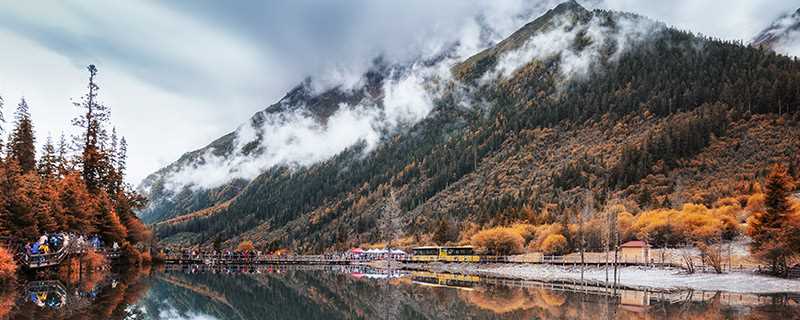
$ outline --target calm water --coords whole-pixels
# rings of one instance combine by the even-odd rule
[[[0,313],[4,318],[15,319],[737,319],[800,319],[800,295],[779,295],[767,296],[705,292],[682,292],[671,294],[660,294],[589,287],[572,284],[557,285],[416,272],[381,273],[365,268],[340,267],[278,268],[210,269],[137,270],[114,275],[99,275],[78,279],[29,282],[17,290],[2,295]]]

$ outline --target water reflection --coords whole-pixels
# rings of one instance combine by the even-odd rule
[[[150,269],[135,269],[122,272],[99,272],[79,274],[60,274],[54,275],[48,279],[31,279],[21,285],[15,290],[9,290],[0,296],[0,301],[12,303],[7,309],[5,303],[0,308],[0,316],[5,319],[124,319],[132,314],[126,309],[142,298],[149,287],[149,277]]]
[[[662,293],[585,286],[579,283],[563,283],[557,284],[424,272],[382,271],[366,267],[337,266],[211,268],[197,267],[159,270],[133,270],[99,278],[87,277],[75,284],[58,280],[42,280],[30,282],[18,290],[0,294],[0,317],[16,319],[353,319],[606,319],[792,319],[800,316],[800,296],[787,294],[767,296],[693,291]]]

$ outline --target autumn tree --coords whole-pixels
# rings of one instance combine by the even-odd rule
[[[239,252],[245,252],[254,251],[255,247],[253,241],[249,240],[244,240],[238,244],[236,251]]]
[[[127,230],[121,221],[115,210],[115,207],[111,200],[105,192],[101,192],[98,196],[97,201],[97,229],[104,240],[121,243],[127,239]]]
[[[567,252],[568,246],[566,237],[560,234],[552,234],[547,236],[544,240],[542,244],[542,251],[546,254],[555,255],[559,254],[563,254]]]
[[[66,224],[69,231],[81,234],[91,234],[96,232],[96,218],[94,212],[94,200],[88,190],[79,173],[76,172],[68,174],[59,182],[60,198],[66,218]]]
[[[785,274],[787,267],[787,258],[793,253],[788,240],[793,230],[789,224],[792,209],[789,198],[794,187],[793,183],[785,167],[781,164],[775,164],[767,178],[766,189],[765,209],[754,213],[748,221],[748,233],[752,239],[751,251],[764,262],[768,263],[773,274]]]
[[[472,237],[471,241],[474,246],[481,248],[491,254],[498,255],[506,255],[519,253],[521,252],[525,241],[524,238],[511,228],[498,227],[480,231]]]
[[[24,176],[20,167],[14,159],[10,159],[5,166],[5,173],[0,184],[0,188],[4,197],[4,204],[3,211],[7,215],[9,224],[10,234],[18,239],[33,239],[39,232],[35,215],[35,199],[30,197],[31,186],[26,184]]]
[[[8,145],[7,158],[17,162],[22,173],[26,173],[36,169],[36,159],[35,138],[33,130],[33,126],[29,111],[28,105],[24,97],[19,104],[15,113],[15,126],[10,135]]]

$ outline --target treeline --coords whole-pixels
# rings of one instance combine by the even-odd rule
[[[108,244],[116,242],[125,250],[129,259],[137,263],[141,257],[140,249],[151,237],[151,233],[133,211],[145,205],[145,199],[139,195],[124,181],[127,155],[127,143],[124,137],[119,137],[113,128],[109,131],[109,108],[96,100],[100,88],[95,81],[97,70],[94,65],[89,65],[88,91],[75,106],[80,112],[71,123],[81,131],[79,135],[73,137],[69,143],[63,133],[55,143],[49,136],[37,156],[34,126],[27,101],[23,97],[15,109],[13,125],[5,145],[0,145],[4,154],[0,159],[0,235],[10,243],[18,244],[35,240],[44,233],[69,232],[84,235],[98,234]]]

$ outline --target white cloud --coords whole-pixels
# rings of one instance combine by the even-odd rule
[[[8,112],[23,94],[30,100],[40,142],[49,131],[55,135],[65,128],[75,112],[68,99],[80,97],[85,86],[84,66],[94,62],[100,69],[101,97],[113,108],[113,120],[130,142],[130,182],[135,183],[149,173],[178,158],[183,152],[198,148],[227,132],[253,113],[269,104],[307,76],[316,78],[313,83],[318,90],[343,84],[345,88],[361,85],[363,74],[379,54],[390,62],[407,62],[422,57],[430,57],[455,43],[460,43],[450,60],[462,59],[503,38],[557,4],[561,0],[443,0],[439,1],[413,0],[398,2],[351,0],[332,3],[299,0],[295,1],[230,2],[138,2],[62,1],[45,3],[0,2],[0,59],[0,93],[6,100]],[[580,1],[587,6],[636,12],[678,27],[726,39],[749,39],[783,13],[796,9],[796,0],[686,0],[664,1],[618,0]],[[419,81],[412,79],[397,86],[389,103],[408,104],[407,91],[416,91]],[[422,113],[408,113],[400,106],[398,111],[415,119]],[[576,68],[581,69],[583,56],[575,56]],[[441,64],[438,71],[447,70],[447,65]]]
[[[662,24],[636,17],[618,16],[615,29],[603,25],[597,15],[586,23],[577,19],[572,12],[554,18],[546,31],[535,35],[529,39],[519,48],[505,53],[501,55],[493,71],[487,72],[481,79],[485,82],[492,81],[498,77],[505,78],[510,76],[520,68],[533,61],[544,61],[557,58],[559,71],[565,79],[580,78],[586,76],[594,63],[598,62],[605,46],[612,42],[615,46],[610,58],[615,61],[632,44],[643,40],[664,28]],[[576,41],[580,37],[584,37],[588,43],[585,47],[578,49],[574,48]]]
[[[664,22],[669,25],[714,37],[729,40],[743,40],[745,43],[783,14],[797,9],[799,5],[796,0],[681,0],[659,1],[623,0],[586,0],[586,4],[590,6],[615,10],[633,12]]]
[[[297,106],[296,110],[278,113],[263,113],[264,122],[254,127],[252,123],[243,124],[237,129],[233,152],[223,155],[215,155],[210,151],[202,155],[191,164],[180,168],[166,177],[166,188],[176,192],[187,186],[191,188],[212,188],[237,178],[252,179],[266,170],[279,165],[293,167],[308,166],[330,158],[348,148],[360,143],[365,145],[365,152],[369,152],[377,146],[385,132],[392,132],[403,126],[414,124],[429,115],[433,108],[433,94],[425,84],[431,76],[437,74],[436,68],[415,66],[401,74],[395,79],[387,79],[383,85],[384,97],[378,101],[368,97],[359,104],[352,106],[344,104],[323,123],[318,122],[303,106]],[[245,153],[244,148],[258,139],[259,134],[264,136],[258,145],[259,152]]]
[[[161,310],[158,315],[158,319],[179,320],[217,320],[218,318],[207,314],[191,311],[184,313],[181,312],[171,305],[169,305],[169,308],[165,310]]]

